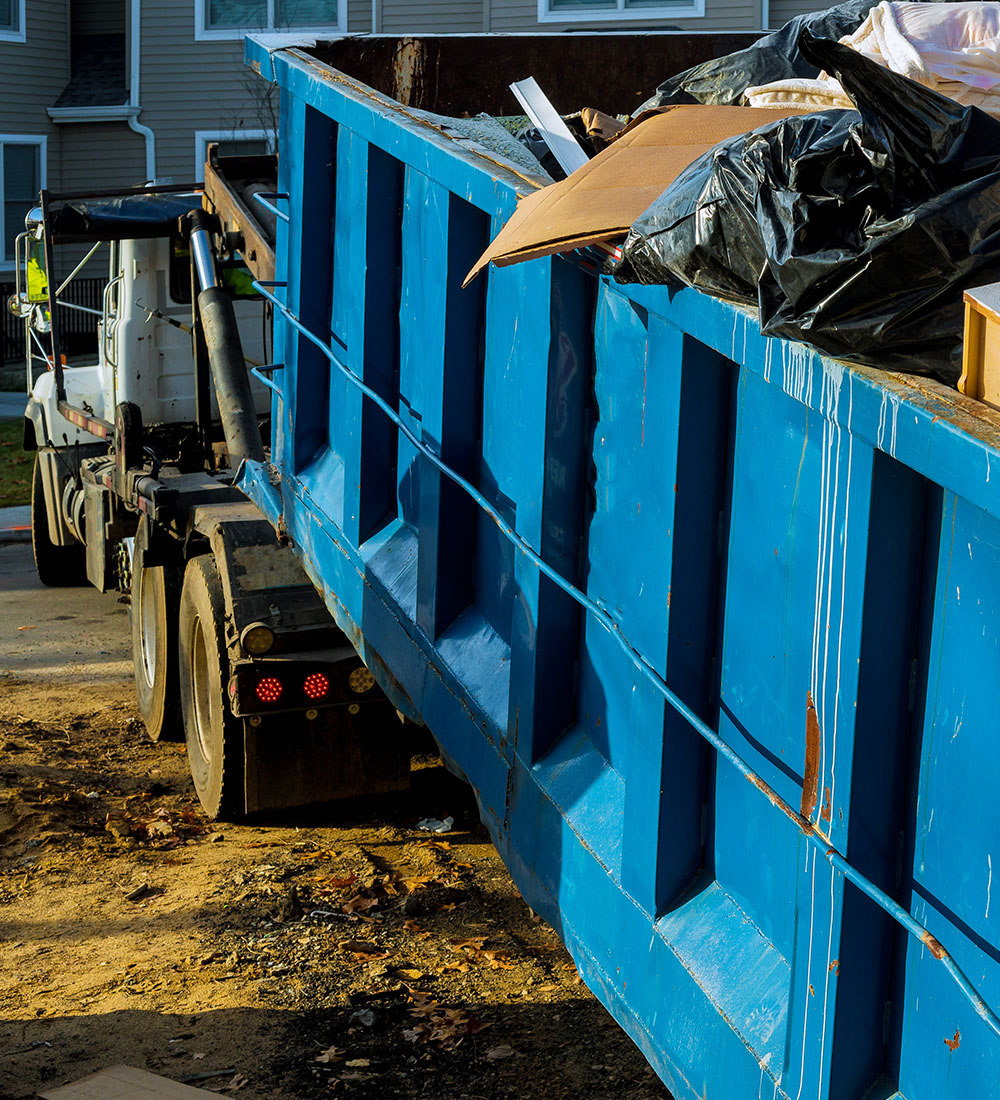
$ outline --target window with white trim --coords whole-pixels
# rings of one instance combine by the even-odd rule
[[[24,42],[26,38],[25,33],[25,14],[26,0],[0,0],[0,42]]]
[[[207,156],[207,148],[210,143],[218,143],[220,156],[243,156],[272,153],[276,150],[276,134],[270,130],[260,130],[195,131],[195,182],[202,182],[204,178],[204,167]]]
[[[45,185],[45,138],[0,135],[0,263],[11,266],[15,259],[15,239],[23,231],[26,213],[39,202],[39,192]]]
[[[252,31],[336,31],[341,29],[341,0],[196,0],[196,38],[235,38]]]
[[[538,15],[539,22],[556,22],[688,18],[699,18],[705,15],[705,0],[539,0]]]

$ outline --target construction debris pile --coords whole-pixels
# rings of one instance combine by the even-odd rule
[[[682,284],[758,309],[762,333],[805,342],[825,354],[882,368],[934,375],[955,384],[961,371],[964,289],[1000,280],[1000,3],[849,2],[799,18],[747,49],[696,67],[664,82],[608,147],[566,178],[526,197],[472,271],[587,246],[597,246],[611,257],[608,269],[620,282]]]

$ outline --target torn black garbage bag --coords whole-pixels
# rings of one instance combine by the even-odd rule
[[[746,88],[797,77],[816,78],[820,70],[799,52],[798,43],[802,30],[807,29],[816,37],[837,40],[857,30],[880,0],[847,0],[831,8],[797,16],[779,30],[766,35],[747,48],[703,63],[667,79],[636,112],[668,105],[690,103],[740,105]]]
[[[762,332],[803,341],[830,355],[883,368],[936,374],[955,382],[961,370],[962,289],[1000,279],[1000,123],[974,107],[966,107],[878,65],[850,49],[802,32],[798,47],[811,62],[837,76],[857,108],[790,117],[720,145],[696,161],[633,223],[614,274],[622,282],[658,283],[677,281],[725,298],[759,306]]]

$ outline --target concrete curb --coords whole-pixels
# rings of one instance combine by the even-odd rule
[[[0,509],[0,543],[31,541],[30,519],[30,506],[20,506]]]

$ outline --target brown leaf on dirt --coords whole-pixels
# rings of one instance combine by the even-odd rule
[[[403,925],[403,929],[412,935],[415,939],[428,939],[432,934],[426,930],[414,920],[406,920]]]
[[[355,953],[364,954],[373,954],[379,952],[380,948],[376,945],[370,942],[357,939],[346,939],[338,942],[338,946],[343,950]]]
[[[378,898],[369,897],[362,893],[360,893],[343,902],[340,908],[347,913],[351,913],[362,912],[377,906],[380,903]]]
[[[322,888],[339,889],[354,884],[357,880],[357,875],[353,873],[345,877],[338,877],[330,878],[319,876],[311,880],[322,884]]]
[[[443,1006],[428,994],[415,991],[411,995],[410,1015],[414,1018],[413,1026],[402,1031],[402,1036],[406,1042],[428,1045],[440,1050],[455,1050],[467,1036],[476,1034],[492,1025],[460,1009],[451,1009]]]
[[[209,1089],[208,1091],[219,1093],[233,1093],[245,1086],[248,1082],[248,1077],[238,1072],[228,1083]]]
[[[320,1063],[331,1063],[343,1060],[346,1051],[333,1045],[328,1048],[319,1055],[315,1056],[314,1061]]]
[[[451,947],[456,950],[462,951],[475,952],[481,951],[484,947],[487,937],[476,937],[463,940],[459,940],[451,941]]]

